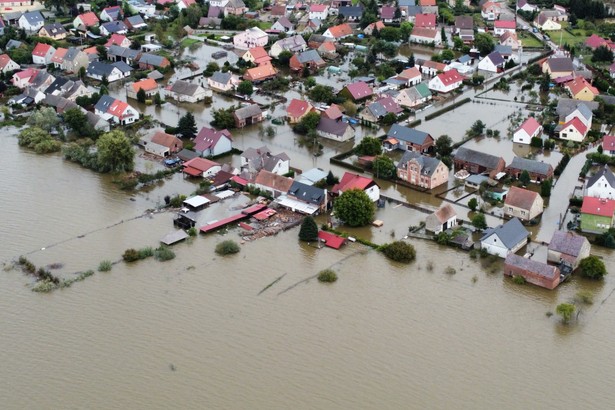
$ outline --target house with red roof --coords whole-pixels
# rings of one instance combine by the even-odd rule
[[[523,221],[529,221],[537,217],[542,214],[544,207],[544,201],[540,195],[536,192],[515,186],[511,186],[506,196],[504,203],[504,216],[512,218],[517,218]]]
[[[502,11],[506,4],[497,2],[487,1],[481,7],[481,15],[485,20],[490,21],[494,21],[498,19]]]
[[[387,26],[381,21],[376,21],[378,22],[370,23],[363,31],[364,34],[370,36],[374,35],[375,32],[378,32]]]
[[[329,6],[325,4],[312,4],[309,8],[309,12],[308,17],[310,20],[313,19],[318,19],[322,21],[326,20],[327,17],[329,12]]]
[[[354,189],[358,189],[365,192],[374,203],[380,198],[380,189],[377,183],[373,179],[348,172],[345,172],[339,183],[333,186],[332,190],[332,194],[338,196],[342,194],[343,192]]]
[[[294,182],[292,178],[287,177],[262,169],[261,169],[250,184],[251,185],[259,189],[268,193],[271,197],[276,198],[288,192]]]
[[[580,213],[580,227],[582,232],[593,233],[602,233],[608,231],[613,225],[613,220],[615,213],[615,200],[597,198],[587,196],[583,198],[583,202]]]
[[[16,87],[23,89],[30,85],[35,76],[38,74],[39,70],[32,68],[27,68],[27,69],[14,73],[11,79],[12,84]]]
[[[92,12],[87,12],[77,16],[73,21],[73,28],[84,31],[92,27],[98,26],[100,21],[96,15]]]
[[[513,33],[517,32],[516,31],[516,22],[513,20],[496,20],[494,23],[494,35],[499,37],[508,32]]]
[[[442,42],[441,34],[441,30],[434,28],[423,28],[415,26],[412,31],[410,37],[410,42],[414,43],[423,44],[429,44],[440,45]]]
[[[213,157],[232,151],[232,135],[230,131],[226,129],[221,130],[217,130],[213,128],[203,127],[194,139],[194,149],[201,157]]]
[[[514,51],[518,50],[521,46],[522,45],[520,40],[519,40],[516,32],[505,32],[499,39],[499,44],[505,46],[510,46],[513,51]]]
[[[588,101],[593,101],[600,94],[599,90],[588,82],[582,77],[578,77],[571,81],[565,84],[565,87],[571,95],[573,99],[577,100]]]
[[[133,42],[124,35],[115,33],[110,36],[109,40],[105,43],[105,47],[109,48],[110,46],[115,45],[125,48],[129,48]]]
[[[436,0],[419,0],[418,2],[419,6],[424,7],[429,7],[436,6]]]
[[[420,13],[415,15],[415,23],[414,27],[420,28],[424,28],[437,29],[436,16],[435,14],[426,14]]]
[[[218,163],[201,157],[197,157],[188,161],[183,164],[183,172],[189,176],[198,177],[209,178],[215,176],[221,169],[221,165]]]
[[[407,81],[406,86],[410,86],[418,84],[422,82],[422,75],[418,68],[416,67],[412,67],[404,70],[398,74],[398,78],[399,77],[406,79]]]
[[[55,54],[56,50],[51,44],[38,43],[33,50],[32,55],[32,59],[34,64],[42,65],[46,65],[51,64],[53,55]]]
[[[325,41],[317,48],[317,52],[321,55],[321,57],[329,59],[334,59],[338,57],[337,49],[334,42],[329,41]]]
[[[244,61],[252,63],[258,66],[269,63],[272,59],[262,45],[258,47],[254,47],[249,49],[243,54],[242,58]]]
[[[592,35],[588,37],[584,43],[586,47],[590,48],[594,50],[599,47],[601,46],[605,46],[611,48],[613,44],[611,40],[607,39],[601,37],[596,34],[592,34]]]
[[[532,139],[532,138],[539,137],[542,133],[543,128],[534,117],[530,117],[523,122],[523,123],[513,134],[513,143],[525,144],[529,145]]]
[[[340,96],[351,100],[355,102],[363,101],[373,96],[373,90],[366,82],[362,81],[357,81],[347,85],[337,94]]]
[[[577,142],[582,142],[586,136],[589,129],[578,117],[575,117],[563,124],[559,132],[559,138],[565,140]]]
[[[462,86],[464,77],[455,69],[450,70],[445,72],[438,75],[430,80],[428,84],[428,89],[441,93],[447,93],[452,91]]]
[[[605,135],[603,138],[602,143],[603,153],[606,154],[611,155],[611,156],[615,155],[615,136],[613,135]]]
[[[318,231],[318,239],[323,242],[325,246],[330,247],[334,249],[339,249],[342,245],[346,243],[346,238],[324,231]]]
[[[108,95],[102,95],[95,107],[95,113],[107,121],[109,121],[119,125],[124,125],[136,122],[141,117],[138,111],[127,103],[118,99],[116,99]]]
[[[310,112],[314,110],[314,108],[308,101],[297,99],[292,99],[287,109],[287,119],[290,124],[294,124],[300,122],[302,118]]]
[[[52,57],[52,64],[53,62],[55,68],[61,68],[64,61],[64,57],[67,53],[68,49],[61,47],[59,47],[56,51]]]
[[[154,79],[150,78],[146,78],[138,81],[129,83],[125,86],[127,98],[137,99],[137,95],[140,90],[143,90],[148,98],[152,97],[160,91],[158,83]]]
[[[5,73],[6,73],[20,69],[20,65],[13,61],[8,54],[3,54],[1,55],[0,56],[0,72]]]
[[[422,60],[415,63],[415,67],[418,67],[422,74],[430,76],[434,76],[442,72],[444,72],[447,67],[446,64],[429,60]]]
[[[183,142],[174,135],[168,134],[161,130],[158,130],[153,136],[140,138],[139,144],[144,147],[145,152],[162,157],[167,157],[180,151],[183,149]]]
[[[349,36],[353,35],[353,31],[350,25],[346,23],[338,25],[328,28],[323,34],[324,37],[332,38],[336,40],[339,40]]]

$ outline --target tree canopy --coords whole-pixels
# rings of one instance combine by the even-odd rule
[[[364,226],[372,222],[375,212],[375,206],[365,191],[358,189],[352,189],[342,193],[336,200],[334,204],[334,212],[336,216],[346,224],[353,227]]]
[[[396,241],[389,244],[383,245],[382,250],[383,254],[388,258],[395,261],[405,263],[409,263],[415,260],[416,254],[415,248],[410,244],[404,241]]]
[[[436,139],[435,143],[435,147],[436,153],[443,157],[449,156],[453,152],[452,143],[452,139],[447,135],[442,135]]]
[[[104,134],[96,141],[97,155],[97,160],[100,172],[121,172],[132,171],[134,168],[134,150],[131,142],[122,131],[116,130]]]
[[[27,124],[33,127],[37,127],[45,131],[49,132],[56,127],[59,123],[59,119],[54,108],[48,107],[44,107],[34,111],[28,119]]]
[[[608,273],[606,267],[604,263],[601,259],[596,256],[590,256],[585,258],[580,262],[579,266],[579,270],[582,276],[591,279],[601,279]]]
[[[40,154],[54,152],[61,150],[61,143],[53,138],[48,131],[38,127],[30,127],[21,131],[18,136],[18,145],[33,149]]]
[[[307,215],[302,222],[301,227],[299,233],[299,239],[302,241],[316,241],[318,238],[318,227],[313,217]]]
[[[247,81],[243,81],[238,85],[237,90],[237,92],[244,95],[249,96],[253,94],[254,90],[252,82],[245,80]]]
[[[374,174],[379,178],[386,179],[390,179],[396,176],[396,167],[392,159],[385,155],[378,155],[374,160],[372,164],[372,169]]]
[[[484,33],[477,33],[475,36],[474,45],[479,51],[481,55],[486,55],[490,53],[494,50],[495,44],[494,46],[494,41],[490,34]]]
[[[381,141],[376,137],[366,136],[361,141],[354,149],[357,155],[363,155],[372,156],[381,155],[382,151]]]
[[[180,118],[178,124],[177,129],[177,133],[181,134],[182,137],[187,138],[194,138],[197,132],[196,122],[193,114],[188,111],[185,115]]]

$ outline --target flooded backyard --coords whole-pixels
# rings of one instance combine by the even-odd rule
[[[2,382],[0,402],[7,409],[71,408],[190,409],[217,408],[242,409],[454,408],[458,409],[579,408],[609,408],[614,398],[609,379],[615,368],[611,337],[615,328],[615,275],[598,284],[576,277],[553,291],[515,284],[501,276],[501,260],[470,259],[466,253],[419,240],[412,240],[419,259],[410,265],[398,265],[356,242],[337,250],[316,248],[297,242],[297,229],[243,245],[239,254],[224,258],[213,253],[216,242],[240,237],[234,228],[225,234],[202,235],[173,247],[178,257],[165,263],[148,260],[131,264],[117,263],[109,273],[98,273],[68,289],[38,295],[29,289],[33,280],[14,268],[0,273]],[[5,263],[25,254],[37,267],[59,262],[58,274],[67,277],[79,271],[96,268],[101,260],[118,261],[125,249],[158,245],[158,240],[172,230],[172,212],[147,213],[161,204],[165,195],[193,193],[197,186],[179,174],[142,192],[130,193],[120,191],[109,176],[98,175],[62,160],[59,155],[40,156],[18,147],[15,136],[5,135],[0,138],[4,159],[0,164],[3,228],[0,232],[0,261]],[[316,166],[341,174],[344,170],[329,166],[329,156],[349,149],[349,145],[323,142],[323,156],[314,157],[284,124],[273,138],[259,137],[257,127],[238,130],[233,134],[238,149],[267,144],[273,152],[286,151],[293,165],[304,170]],[[380,244],[401,238],[426,214],[389,202],[377,214],[384,227],[348,230],[353,234]],[[456,110],[481,110],[487,107],[470,102],[441,118],[423,123],[419,129],[458,138],[470,125],[476,113]],[[595,304],[584,306],[577,325],[566,327],[547,315],[559,303],[571,300],[579,289],[593,292]],[[383,194],[433,209],[441,203],[436,197],[382,181]],[[213,205],[204,219],[223,217],[247,199],[240,196]],[[497,108],[497,117],[482,119],[490,127],[500,129],[505,143],[503,118],[519,108],[514,103]],[[324,286],[313,279],[297,284],[329,266],[339,273],[338,283]],[[559,201],[574,177],[574,159],[554,190],[552,201]],[[191,106],[199,127],[207,124],[210,107],[197,104]],[[493,139],[482,139],[475,146],[508,152]],[[593,248],[609,265],[615,261],[613,252]],[[164,104],[162,115],[173,119],[173,104]],[[139,156],[138,169],[158,166]],[[443,273],[449,265],[457,270],[455,275]],[[281,276],[280,281],[259,295],[265,287]],[[543,158],[555,161],[557,152]]]

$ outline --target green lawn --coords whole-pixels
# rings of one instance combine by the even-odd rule
[[[194,39],[186,37],[182,39],[180,45],[184,47],[188,47],[194,44],[201,43],[202,43],[201,41]]]
[[[582,43],[586,40],[587,36],[584,30],[576,29],[572,30],[573,34],[572,34],[564,29],[568,26],[568,22],[561,22],[563,30],[553,31],[549,31],[545,33],[552,39],[550,40],[559,45],[561,43],[562,47],[565,44],[574,45]]]
[[[534,47],[538,48],[543,47],[543,43],[537,39],[534,35],[531,34],[526,32],[520,31],[518,33],[523,47]]]

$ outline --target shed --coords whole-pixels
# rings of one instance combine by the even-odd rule
[[[207,205],[210,201],[204,197],[199,195],[198,195],[187,199],[182,203],[192,210],[196,211],[200,210],[207,206]]]
[[[336,235],[329,232],[323,231],[319,231],[318,236],[319,240],[324,242],[326,246],[336,249],[338,249],[346,242],[345,238]]]
[[[182,230],[177,230],[175,231],[170,233],[164,236],[160,241],[162,243],[166,245],[171,245],[181,241],[184,240],[190,236],[184,231]]]

